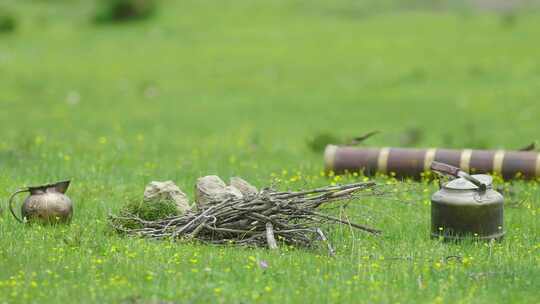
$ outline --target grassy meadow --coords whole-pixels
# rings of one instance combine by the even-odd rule
[[[112,232],[107,223],[107,214],[116,212],[127,201],[141,197],[146,184],[154,180],[174,180],[192,199],[195,180],[201,175],[241,176],[260,188],[279,180],[279,187],[297,189],[364,179],[363,175],[327,176],[323,171],[322,152],[313,152],[308,143],[314,136],[327,133],[342,139],[372,130],[383,131],[365,144],[375,146],[396,146],[517,149],[540,138],[540,13],[533,9],[518,9],[508,12],[449,5],[424,6],[426,1],[366,1],[363,5],[351,0],[185,1],[160,1],[155,14],[146,20],[113,24],[93,23],[94,1],[26,1],[0,0],[0,7],[16,17],[18,27],[12,32],[0,33],[0,207],[0,303],[474,303],[536,303],[540,302],[540,190],[537,181],[496,182],[508,191],[505,211],[506,237],[502,243],[446,243],[429,239],[430,196],[438,187],[432,182],[399,181],[384,176],[375,179],[393,189],[392,196],[354,201],[346,209],[330,211],[385,231],[378,237],[340,227],[327,227],[338,256],[329,258],[323,245],[312,250],[284,247],[278,252],[259,249],[125,238]],[[25,226],[15,222],[7,209],[7,198],[16,188],[70,178],[73,182],[68,192],[76,207],[72,225],[55,227]]]

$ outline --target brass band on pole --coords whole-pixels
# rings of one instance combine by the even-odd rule
[[[472,154],[472,150],[470,149],[466,149],[461,152],[459,167],[460,167],[462,171],[469,172],[470,170],[470,162]]]
[[[333,171],[335,167],[335,156],[338,146],[334,145],[328,145],[325,149],[324,155],[325,163],[325,167],[329,170]]]
[[[388,157],[390,152],[390,148],[385,147],[380,149],[379,154],[377,160],[377,168],[379,172],[384,174],[387,173]]]
[[[536,161],[535,176],[538,178],[540,178],[540,153],[537,157]]]
[[[427,150],[424,159],[424,171],[429,171],[432,163],[434,161],[436,154],[437,149],[433,148]]]
[[[497,150],[495,154],[493,160],[493,167],[492,171],[497,174],[502,174],[503,162],[504,162],[505,152],[504,150]]]

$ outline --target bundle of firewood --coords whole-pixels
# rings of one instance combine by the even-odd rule
[[[145,237],[156,239],[194,239],[204,242],[215,244],[231,244],[261,246],[267,246],[272,249],[277,249],[279,243],[305,247],[311,247],[317,239],[326,243],[331,254],[333,250],[321,228],[323,224],[342,224],[378,235],[381,231],[327,214],[317,209],[326,204],[339,201],[351,201],[366,196],[374,196],[382,193],[374,182],[361,182],[342,185],[332,186],[300,191],[278,191],[268,188],[240,197],[231,196],[222,200],[209,201],[181,215],[149,221],[125,212],[115,216],[110,216],[110,223],[118,231],[129,235]],[[123,225],[127,221],[137,223],[136,227]]]

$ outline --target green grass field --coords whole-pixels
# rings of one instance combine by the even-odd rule
[[[353,136],[376,129],[384,132],[368,141],[369,145],[397,146],[407,130],[420,130],[422,137],[411,146],[518,148],[540,138],[540,13],[527,9],[510,14],[456,8],[440,9],[401,6],[392,1],[381,2],[375,11],[349,0],[331,1],[278,0],[264,1],[163,1],[154,17],[139,22],[97,25],[91,22],[94,7],[87,1],[2,1],[0,5],[17,16],[18,24],[14,33],[0,33],[0,200],[4,212],[0,215],[0,303],[159,303],[163,302],[272,303],[536,303],[540,302],[540,190],[537,182],[508,182],[503,185],[516,193],[506,201],[506,240],[497,244],[467,242],[449,244],[429,239],[430,197],[437,186],[428,182],[399,182],[381,176],[377,182],[395,184],[396,194],[391,198],[359,200],[343,211],[352,219],[384,230],[380,238],[342,227],[328,228],[338,254],[329,258],[323,246],[313,250],[285,248],[276,253],[261,249],[209,246],[193,243],[160,242],[120,237],[107,228],[107,214],[118,210],[127,200],[142,196],[145,185],[152,180],[173,180],[192,197],[196,178],[203,175],[241,176],[261,188],[279,178],[281,187],[297,189],[359,179],[352,176],[341,179],[322,177],[323,155],[310,150],[306,142],[318,133],[332,133],[339,137]],[[74,180],[68,193],[76,205],[73,224],[61,228],[18,225],[6,209],[8,196],[15,188],[68,178]],[[258,266],[263,259],[269,266],[266,270]]]

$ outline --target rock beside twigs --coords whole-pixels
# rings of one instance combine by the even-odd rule
[[[249,183],[243,179],[239,177],[232,177],[230,180],[230,186],[235,188],[239,190],[245,198],[246,197],[250,197],[256,195],[258,192],[257,188],[253,186]]]
[[[239,199],[243,198],[242,192],[236,188],[231,186],[227,186],[222,179],[215,175],[210,175],[208,176],[200,177],[197,181],[195,189],[195,199],[198,205],[202,206],[210,203],[223,201],[229,199]]]
[[[185,193],[180,190],[180,189],[174,182],[170,181],[158,182],[160,181],[153,181],[147,185],[144,192],[144,202],[149,203],[161,201],[171,201],[175,203],[178,214],[183,214],[190,210],[191,210],[188,199]]]

